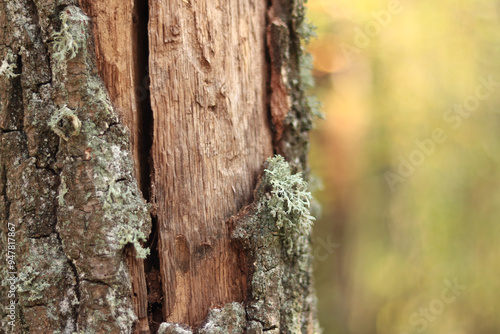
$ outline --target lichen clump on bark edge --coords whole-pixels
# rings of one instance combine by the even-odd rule
[[[307,185],[299,174],[292,174],[290,165],[280,155],[267,160],[254,193],[254,202],[244,208],[227,222],[232,229],[232,236],[237,246],[243,249],[249,256],[247,265],[250,269],[251,300],[245,304],[248,324],[258,332],[258,328],[269,329],[268,333],[321,333],[314,314],[314,296],[312,284],[310,246],[309,240],[310,226],[313,219],[309,211],[309,203],[310,195],[307,190]]]
[[[309,234],[312,224],[315,219],[310,213],[310,202],[312,198],[311,194],[308,190],[308,185],[303,179],[301,173],[292,174],[290,166],[281,155],[277,155],[268,159],[268,166],[265,170],[266,175],[269,179],[269,182],[272,187],[271,196],[266,202],[265,206],[276,219],[276,224],[278,228],[283,229],[285,234],[296,232]]]

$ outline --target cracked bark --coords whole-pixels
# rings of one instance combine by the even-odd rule
[[[134,0],[100,2],[95,0],[0,0],[0,61],[12,54],[16,77],[0,76],[0,236],[2,261],[7,257],[9,225],[16,227],[15,271],[18,275],[14,333],[157,333],[263,333],[318,333],[307,238],[303,238],[293,256],[285,254],[284,246],[254,209],[255,201],[266,196],[263,191],[253,193],[265,159],[275,153],[283,154],[295,169],[307,175],[307,132],[310,128],[310,111],[304,101],[299,68],[301,49],[297,28],[303,18],[302,1],[229,1],[217,4],[193,1],[170,2]],[[57,53],[54,37],[65,25],[77,44],[76,52]],[[8,283],[0,289],[2,328],[9,328]],[[55,134],[49,120],[65,107],[74,115],[61,117]],[[152,249],[146,260],[137,258],[143,245]],[[9,277],[8,269],[2,265],[2,282]]]

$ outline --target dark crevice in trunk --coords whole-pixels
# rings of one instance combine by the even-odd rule
[[[148,202],[152,203],[151,188],[153,173],[151,151],[153,140],[153,114],[151,106],[149,83],[149,37],[148,33],[149,9],[147,0],[134,0],[134,11],[133,16],[134,22],[135,78],[135,83],[136,87],[135,91],[138,103],[137,108],[138,113],[137,118],[140,137],[138,142],[139,160],[135,162],[139,165],[139,185],[144,197]],[[152,216],[152,226],[151,233],[145,245],[150,249],[150,255],[144,261],[144,269],[147,288],[148,311],[148,320],[151,333],[155,333],[163,320],[162,309],[161,276],[159,275],[160,267],[158,249],[157,226],[157,220],[154,214]]]
[[[17,130],[5,129],[0,129],[0,134],[4,134],[14,132],[21,132],[21,130]]]
[[[151,254],[145,261],[144,265],[146,276],[148,295],[148,317],[151,333],[156,333],[160,325],[164,321],[162,308],[163,294],[160,271],[160,262],[158,250],[158,239],[157,220],[156,216],[152,216],[152,231],[150,237],[145,245],[150,249]]]
[[[140,154],[138,163],[140,172],[140,182],[139,186],[145,199],[150,200],[151,175],[151,150],[153,138],[153,116],[151,107],[149,85],[149,71],[148,67],[149,57],[148,29],[149,13],[147,0],[135,0],[134,7],[134,27],[136,30],[134,35],[135,39],[134,43],[135,55],[135,91],[138,104],[137,109],[138,113],[137,117],[140,136],[138,147]]]
[[[272,78],[272,74],[271,73],[273,64],[271,55],[272,51],[270,47],[269,42],[268,30],[270,26],[271,22],[271,12],[273,5],[273,0],[267,0],[266,13],[266,29],[263,36],[264,40],[265,66],[266,88],[266,112],[268,125],[272,132],[273,142],[273,155],[279,153],[278,145],[276,142],[276,128],[273,122],[271,102],[273,91],[271,82]]]
[[[9,101],[9,105],[6,109],[6,112],[10,114],[7,117],[8,121],[7,124],[7,128],[2,129],[4,133],[10,132],[17,131],[24,133],[24,104],[23,97],[22,74],[23,69],[22,56],[19,54],[17,54],[16,64],[16,68],[14,72],[16,75],[12,80],[12,87],[11,100]]]

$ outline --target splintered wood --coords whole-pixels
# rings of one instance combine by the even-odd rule
[[[157,207],[159,238],[159,252],[164,295],[164,317],[166,321],[197,325],[206,317],[209,308],[221,306],[229,301],[241,301],[245,298],[246,282],[235,251],[231,246],[226,220],[252,199],[252,191],[261,165],[272,153],[272,140],[266,112],[266,62],[265,58],[266,14],[266,1],[235,0],[221,1],[180,1],[150,1],[149,52],[151,102],[154,119],[154,133],[152,154],[154,167],[153,197]]]

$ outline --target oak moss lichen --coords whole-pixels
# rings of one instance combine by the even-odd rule
[[[248,263],[251,291],[251,300],[246,303],[246,312],[249,326],[253,328],[251,333],[261,333],[262,329],[272,333],[300,333],[307,332],[320,333],[320,329],[314,318],[314,295],[312,285],[309,235],[313,218],[309,210],[309,203],[311,196],[307,189],[307,184],[299,173],[293,174],[291,167],[280,155],[267,159],[254,194],[254,202],[244,208],[227,222],[232,229],[232,237],[237,247],[241,248],[250,256]]]
[[[301,173],[292,174],[290,165],[286,162],[282,156],[278,155],[268,159],[268,167],[264,170],[272,188],[271,192],[272,196],[266,201],[265,206],[276,219],[276,225],[279,229],[283,229],[284,234],[295,232],[309,234],[312,224],[315,219],[309,212],[310,204],[312,197],[307,184],[303,179]]]
[[[75,57],[79,49],[85,46],[86,39],[86,33],[85,29],[87,25],[85,24],[89,19],[79,8],[70,6],[67,10],[61,14],[61,26],[60,31],[52,33],[54,51],[53,55],[54,59],[61,61],[65,59],[71,59]]]

